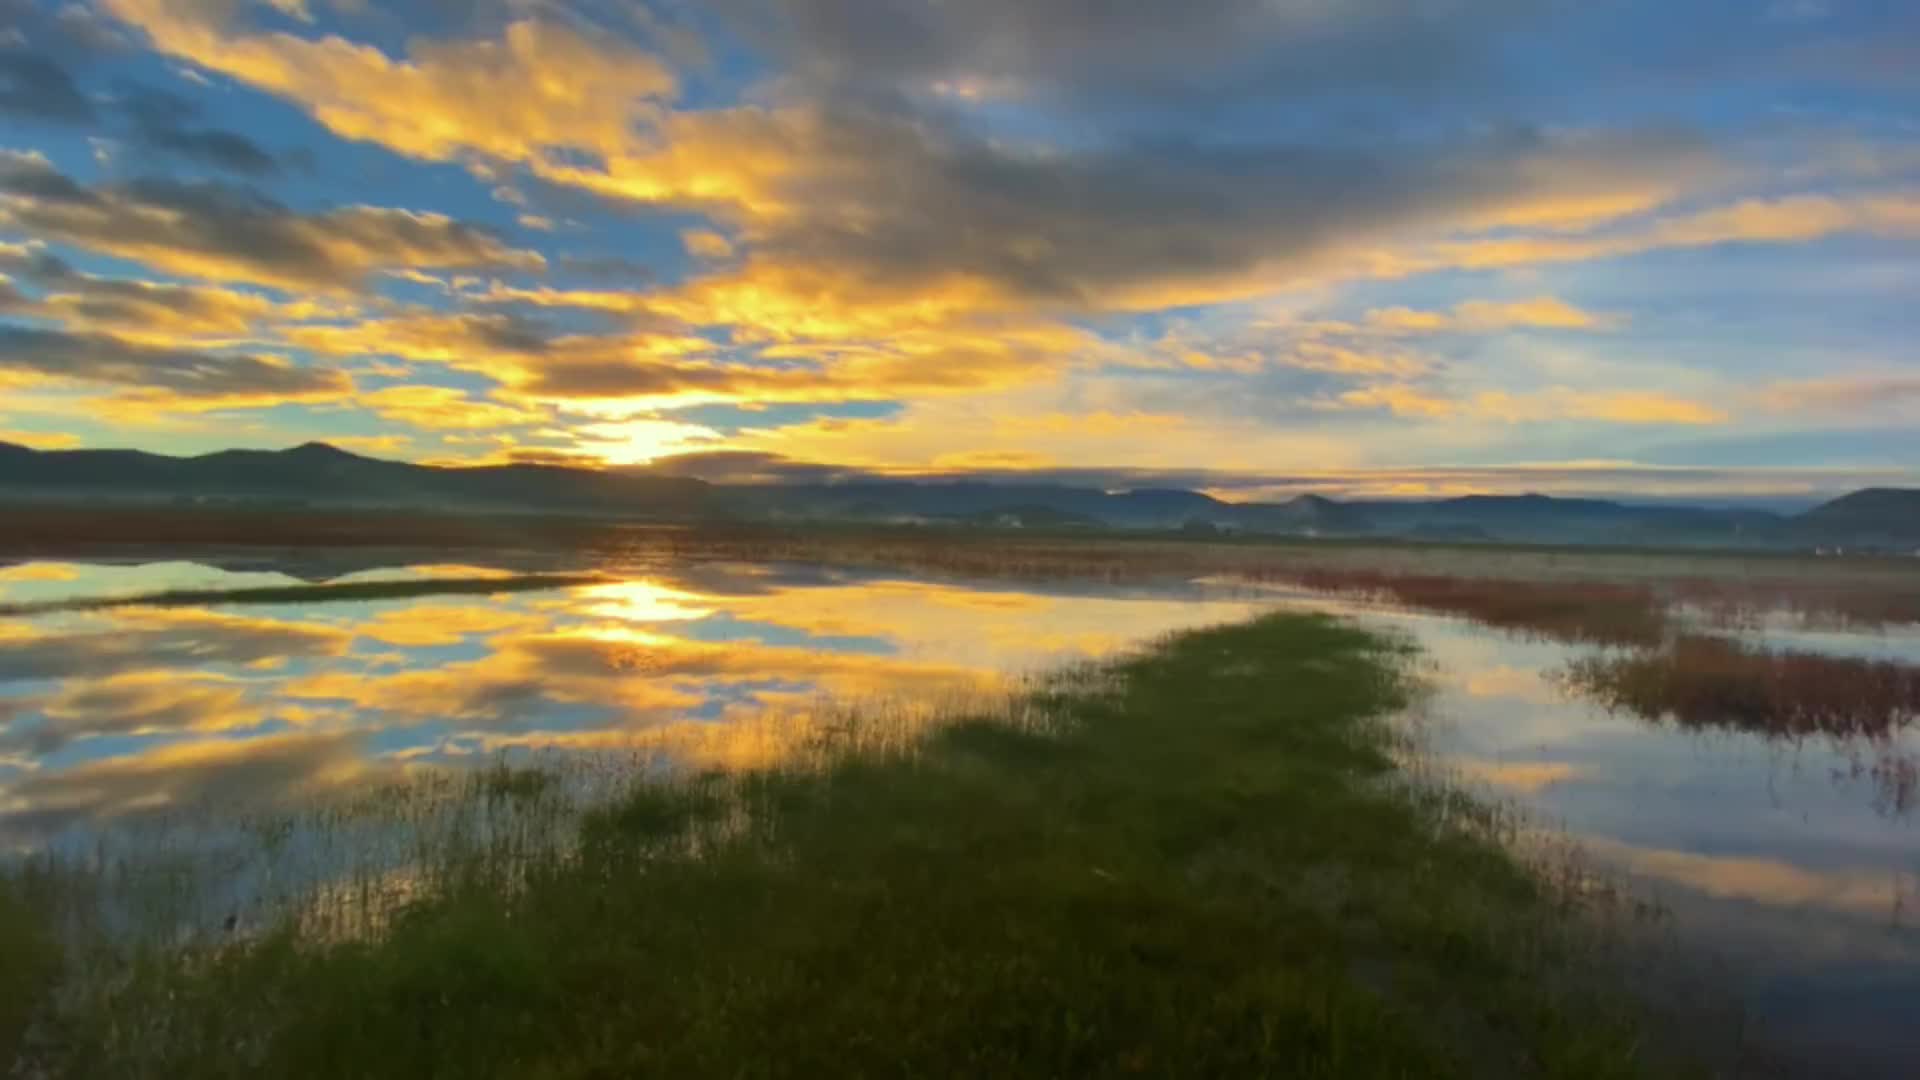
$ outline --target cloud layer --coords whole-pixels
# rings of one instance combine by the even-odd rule
[[[1914,362],[1910,291],[1920,280],[1920,148],[1908,119],[1920,87],[1889,60],[1920,23],[1896,6],[1838,2],[1788,19],[1730,0],[1697,5],[1682,19],[1650,0],[1597,7],[1536,0],[1132,0],[1117,4],[844,0],[725,0],[707,7],[572,0],[415,5],[5,0],[13,34],[0,48],[0,107],[22,134],[0,154],[0,369],[28,393],[0,421],[23,436],[94,444],[116,432],[72,424],[88,391],[169,403],[120,440],[206,447],[195,412],[277,409],[299,432],[430,460],[599,457],[624,462],[685,449],[924,471],[957,462],[1136,466],[1151,451],[1186,469],[1251,468],[1274,456],[1343,469],[1725,454],[1738,442],[1781,449],[1757,464],[1876,465],[1847,437],[1807,461],[1807,440],[1840,424],[1832,393],[1794,394],[1796,385],[1898,383]],[[1101,417],[1141,417],[1164,437],[1146,448]],[[1873,401],[1876,431],[1912,418],[1898,394]]]

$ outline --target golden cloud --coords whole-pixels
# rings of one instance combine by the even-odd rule
[[[1660,424],[1705,425],[1724,423],[1728,414],[1709,405],[1656,392],[1617,391],[1579,391],[1560,387],[1529,393],[1483,391],[1464,397],[1446,397],[1411,385],[1383,384],[1347,391],[1319,407],[1339,409],[1379,409],[1398,415],[1432,419],[1461,417],[1510,423],[1544,422],[1559,419],[1580,419],[1622,424]]]
[[[81,442],[78,436],[69,433],[19,430],[15,429],[0,429],[0,441],[42,450],[54,450],[69,449],[79,446]]]
[[[168,0],[104,0],[108,12],[144,31],[156,50],[295,101],[338,136],[375,143],[413,157],[444,161],[466,152],[516,162],[544,160],[553,149],[582,149],[615,156],[629,144],[635,124],[650,113],[643,103],[672,94],[674,75],[651,54],[585,35],[559,23],[529,20],[512,23],[498,41],[412,42],[409,59],[396,60],[377,49],[331,35],[315,41],[286,33],[248,34],[229,30],[203,8]]]
[[[470,398],[464,392],[450,387],[423,384],[390,387],[356,395],[354,405],[371,410],[383,419],[431,430],[486,430],[536,423],[546,419],[543,413]]]
[[[1524,300],[1508,302],[1474,300],[1461,303],[1448,312],[1416,310],[1402,307],[1369,310],[1365,317],[1368,328],[1393,333],[1488,332],[1520,328],[1569,329],[1600,329],[1615,326],[1621,321],[1617,316],[1595,315],[1553,297],[1543,296]]]
[[[1659,249],[1708,247],[1731,243],[1801,243],[1844,234],[1909,237],[1920,236],[1920,195],[1902,192],[1849,197],[1816,195],[1744,200],[1730,205],[1672,217],[1611,235],[1477,240],[1443,245],[1401,258],[1385,257],[1382,265],[1395,276],[1445,268],[1488,269],[1624,257]]]
[[[454,268],[540,270],[546,263],[537,253],[513,249],[492,235],[439,214],[360,205],[309,214],[297,212],[248,190],[209,182],[191,183],[149,179],[88,188],[61,174],[40,154],[0,150],[0,226],[145,264],[161,271],[224,283],[235,280],[299,291],[353,289],[374,271],[404,268]]]

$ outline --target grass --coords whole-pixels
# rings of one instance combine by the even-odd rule
[[[40,1002],[53,984],[59,968],[59,953],[35,915],[5,881],[0,881],[0,1063],[11,1063],[22,1053],[30,1026],[35,1019],[36,1003]]]
[[[92,995],[69,996],[48,1022],[59,1048],[41,1066],[75,1076],[402,1076],[1173,1075],[1629,1077],[1658,1071],[1633,1006],[1617,993],[1579,918],[1577,896],[1535,876],[1491,835],[1496,816],[1460,794],[1404,781],[1384,715],[1408,702],[1407,647],[1321,616],[1280,615],[1174,637],[1126,661],[1065,673],[1003,709],[954,719],[913,745],[853,743],[810,764],[645,786],[592,813],[545,858],[515,858],[508,873],[481,848],[442,852],[438,885],[368,939],[318,940],[288,925],[211,946],[142,952]],[[547,783],[504,770],[479,783],[488,800],[541,799]]]

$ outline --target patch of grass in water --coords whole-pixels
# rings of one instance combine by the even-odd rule
[[[1662,649],[1579,658],[1559,673],[1559,682],[1616,710],[1627,710],[1654,721],[1668,719],[1688,729],[1728,728],[1779,738],[1814,736],[1886,738],[1920,717],[1920,666],[1894,661],[1832,656],[1791,649],[1776,649],[1709,635],[1681,635]]]
[[[1410,695],[1403,647],[1324,617],[1278,616],[1179,636],[1098,673],[1077,672],[996,714],[966,718],[913,746],[857,747],[814,767],[707,776],[647,789],[589,818],[572,855],[518,865],[511,889],[481,873],[453,877],[369,942],[308,942],[284,932],[178,958],[68,1021],[62,1068],[74,1075],[476,1076],[941,1075],[1635,1076],[1653,1071],[1630,1008],[1595,973],[1555,894],[1479,829],[1460,826],[1459,797],[1424,794],[1393,779],[1392,737],[1380,719]],[[148,1038],[112,1041],[95,1036],[122,1016],[146,1017]]]

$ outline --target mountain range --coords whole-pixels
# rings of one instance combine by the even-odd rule
[[[318,442],[279,451],[231,450],[193,457],[174,457],[129,450],[38,450],[0,442],[0,501],[19,503],[101,503],[432,510],[445,512],[569,514],[670,521],[735,520],[945,524],[997,528],[1172,530],[1444,541],[1791,549],[1843,547],[1906,552],[1920,547],[1920,490],[1883,488],[1857,491],[1799,514],[1526,495],[1480,495],[1434,500],[1338,500],[1308,493],[1282,502],[1228,502],[1185,488],[1152,488],[1112,491],[1094,487],[973,480],[931,482],[866,478],[825,482],[722,484],[656,473],[531,464],[443,467],[373,459]]]

